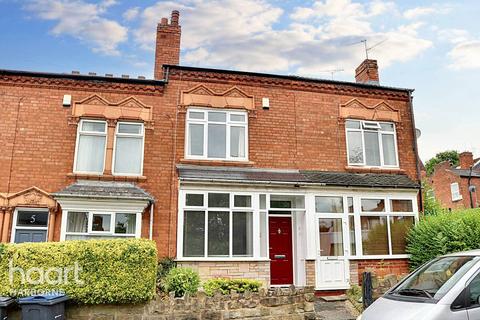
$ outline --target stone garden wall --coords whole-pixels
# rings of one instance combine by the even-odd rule
[[[314,304],[314,291],[312,286],[304,288],[287,288],[268,290],[262,289],[257,293],[247,292],[243,294],[233,293],[229,295],[222,295],[218,294],[213,297],[208,297],[203,293],[199,293],[195,296],[187,296],[183,298],[165,297],[159,297],[155,300],[143,305],[121,305],[67,306],[67,320],[158,320],[198,320],[252,319],[259,320],[266,319],[270,320],[277,319],[288,320],[315,319]],[[20,319],[17,311],[11,319]]]

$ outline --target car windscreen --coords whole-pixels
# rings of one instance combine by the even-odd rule
[[[416,298],[423,300],[427,299],[437,301],[441,299],[454,285],[479,259],[475,257],[457,256],[450,256],[436,259],[420,268],[394,289],[388,293],[391,295],[395,295]]]

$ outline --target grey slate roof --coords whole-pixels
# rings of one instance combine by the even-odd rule
[[[332,186],[373,187],[406,188],[417,188],[420,186],[405,175],[387,174],[361,174],[341,172],[297,170],[282,170],[242,168],[232,167],[211,167],[187,165],[178,165],[179,176],[181,181],[230,182],[255,183],[258,184],[304,184]]]
[[[53,193],[54,198],[71,197],[97,199],[118,199],[139,200],[154,201],[154,197],[139,187],[132,183],[125,182],[103,181],[79,180],[60,191]]]
[[[451,169],[450,169],[453,173],[462,177],[469,177],[470,174],[470,170],[468,169],[461,169],[453,168]],[[479,178],[480,176],[480,172],[473,169],[471,174],[473,178],[474,177]]]

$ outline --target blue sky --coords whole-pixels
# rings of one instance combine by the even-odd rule
[[[153,48],[156,23],[164,16],[168,17],[172,9],[180,9],[182,30],[182,51],[181,64],[188,65],[331,78],[328,70],[337,69],[345,70],[334,74],[334,79],[352,81],[354,68],[366,57],[359,40],[366,39],[369,46],[379,45],[369,51],[370,58],[378,59],[381,85],[415,88],[414,98],[417,126],[423,133],[419,140],[420,154],[424,160],[445,149],[470,150],[480,158],[480,125],[480,106],[476,100],[477,87],[480,82],[480,30],[476,19],[480,14],[480,4],[477,0],[453,1],[324,0],[320,1],[266,0],[219,0],[137,1],[108,0],[100,1],[76,0],[0,0],[0,23],[1,33],[0,68],[56,72],[68,72],[72,71],[138,75],[153,77]]]

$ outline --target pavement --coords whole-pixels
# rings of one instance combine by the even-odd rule
[[[329,320],[355,320],[358,315],[358,313],[353,306],[347,299],[346,296],[342,296],[324,297],[318,298],[315,303],[316,319]]]

